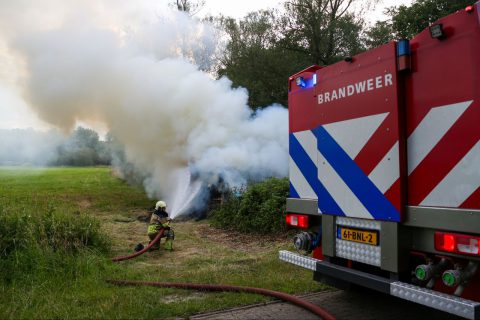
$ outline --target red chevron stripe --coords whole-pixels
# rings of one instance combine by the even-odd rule
[[[473,103],[445,135],[420,164],[409,177],[408,183],[409,187],[408,198],[408,205],[417,205],[434,189],[477,142],[480,138],[480,130],[477,129],[478,123],[478,107],[476,103]]]
[[[368,176],[379,163],[396,142],[398,139],[398,127],[395,121],[396,115],[390,113],[386,118],[354,160],[357,165],[361,168],[364,173]]]
[[[469,209],[474,208],[478,209],[480,206],[480,186],[474,193],[461,204],[460,208],[465,208]]]
[[[391,202],[396,206],[399,211],[401,210],[400,205],[402,202],[400,198],[401,194],[401,186],[400,179],[397,179],[397,180],[384,195]]]

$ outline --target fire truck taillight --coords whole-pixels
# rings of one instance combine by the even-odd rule
[[[479,245],[480,243],[480,237],[468,235],[452,233],[439,232],[435,232],[435,250],[459,254],[474,255],[480,255]]]
[[[309,224],[309,220],[307,215],[289,214],[287,214],[286,217],[286,224],[289,226],[305,229],[308,229]]]

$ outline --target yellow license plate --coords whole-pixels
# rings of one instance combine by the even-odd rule
[[[367,244],[377,246],[379,237],[378,235],[378,231],[371,231],[347,228],[341,227],[337,227],[337,238],[340,239],[350,241]]]

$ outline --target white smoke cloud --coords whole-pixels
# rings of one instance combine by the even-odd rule
[[[24,96],[41,119],[62,129],[71,130],[78,121],[101,121],[124,146],[127,160],[148,177],[144,182],[146,190],[151,197],[164,197],[168,200],[174,199],[179,184],[177,170],[188,167],[190,171],[207,183],[216,183],[220,177],[231,186],[243,184],[248,180],[259,180],[269,176],[285,176],[288,172],[287,131],[287,111],[278,105],[253,114],[247,106],[248,95],[246,89],[232,89],[230,80],[224,78],[214,81],[210,75],[199,70],[208,70],[215,63],[219,42],[215,29],[180,12],[173,12],[161,7],[155,7],[153,1],[142,1],[135,7],[127,0],[96,2],[87,6],[85,1],[46,1],[52,7],[58,6],[56,13],[48,12],[47,17],[36,18],[35,10],[46,10],[36,1],[0,2],[0,12],[12,13],[16,10],[24,10],[17,20],[0,15],[3,37],[23,60],[25,71],[23,82]]]

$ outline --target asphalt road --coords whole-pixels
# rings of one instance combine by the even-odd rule
[[[363,288],[357,288],[347,291],[335,290],[305,295],[303,297],[307,300],[325,308],[338,319],[387,319],[391,320],[418,319],[426,320],[433,319],[443,320],[442,319],[460,320],[461,318],[400,299]],[[223,319],[227,320],[240,319],[317,319],[319,318],[304,309],[282,302],[275,301],[264,304],[260,304],[227,310],[203,314],[195,315],[189,318],[198,320],[203,319],[213,320],[214,319]]]

